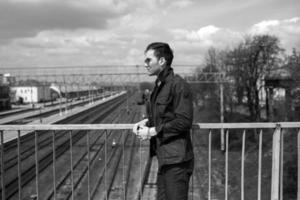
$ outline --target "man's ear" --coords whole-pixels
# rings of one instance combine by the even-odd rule
[[[159,62],[159,66],[160,64],[161,66],[165,65],[166,61],[167,60],[163,57],[162,56],[159,60],[158,64]]]

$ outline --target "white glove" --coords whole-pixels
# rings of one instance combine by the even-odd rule
[[[155,129],[155,127],[151,127],[151,128],[145,126],[141,126],[138,130],[137,133],[138,137],[143,140],[146,140],[151,138],[151,137],[156,135],[157,133]]]
[[[133,134],[134,132],[137,136],[138,132],[138,129],[142,126],[146,126],[146,124],[148,121],[148,119],[143,119],[145,120],[142,120],[139,122],[135,124],[134,123],[133,130]]]

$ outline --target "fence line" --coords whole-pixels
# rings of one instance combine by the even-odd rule
[[[300,199],[300,126],[300,122],[279,122],[277,123],[202,123],[194,124],[193,128],[202,130],[204,129],[209,131],[208,134],[209,139],[208,150],[208,199],[212,199],[211,190],[211,177],[212,169],[211,156],[212,130],[226,130],[225,133],[226,148],[225,153],[225,190],[224,199],[228,199],[228,166],[229,138],[230,130],[238,129],[242,129],[241,175],[241,199],[243,200],[245,196],[244,188],[245,180],[245,150],[246,130],[251,129],[259,129],[258,170],[257,200],[261,200],[262,147],[263,129],[274,129],[272,142],[272,165],[271,200],[279,200],[283,199],[283,145],[284,135],[281,129],[298,128],[297,136],[298,168],[298,177],[297,198]],[[53,175],[54,199],[56,199],[56,174],[55,135],[59,134],[58,130],[65,130],[69,131],[69,142],[71,178],[72,199],[74,199],[74,175],[73,150],[72,131],[79,130],[84,130],[88,131],[93,130],[105,130],[105,152],[104,156],[105,164],[105,175],[104,179],[105,183],[105,189],[108,190],[107,185],[107,174],[106,176],[108,158],[107,155],[107,130],[131,130],[134,124],[55,124],[53,125],[0,125],[1,143],[1,177],[2,199],[5,199],[5,189],[4,147],[3,135],[8,133],[11,131],[17,131],[17,147],[18,157],[17,161],[18,173],[18,198],[22,200],[22,182],[21,165],[22,163],[20,153],[21,144],[20,140],[21,136],[21,131],[33,131],[35,134],[35,159],[36,167],[35,171],[36,175],[36,188],[37,192],[36,196],[39,200],[39,183],[38,179],[39,175],[38,167],[38,148],[37,139],[38,137],[37,130],[51,130],[52,135],[53,161]],[[90,155],[89,148],[87,148],[87,156],[88,160],[87,165],[88,175],[88,199],[90,199],[92,195],[90,193],[90,161]],[[86,142],[88,147],[90,145],[89,134],[87,134]],[[126,194],[122,196],[126,199]],[[124,131],[120,131],[120,133],[124,133]],[[105,197],[107,200],[107,192]],[[124,142],[124,137],[122,141]]]

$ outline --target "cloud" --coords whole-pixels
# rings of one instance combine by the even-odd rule
[[[102,0],[104,1],[88,0],[84,1],[85,5],[81,5],[81,1],[75,1],[67,0],[63,3],[61,12],[55,11],[62,14],[67,10],[70,16],[66,21],[71,20],[70,24],[62,24],[61,19],[56,15],[57,20],[46,17],[45,10],[49,10],[50,8],[41,11],[41,19],[34,19],[34,22],[28,22],[32,17],[26,17],[23,28],[12,24],[12,18],[10,21],[4,20],[8,25],[19,28],[20,32],[17,36],[13,36],[8,33],[10,41],[4,44],[0,45],[0,59],[2,64],[6,66],[33,66],[44,65],[42,66],[73,65],[120,64],[136,64],[143,59],[144,44],[140,41],[146,41],[150,40],[153,29],[157,24],[159,14],[154,14],[149,18],[151,11],[140,4],[133,0],[122,1],[114,0]],[[20,0],[14,0],[21,8],[20,4],[26,5],[23,11],[27,9],[33,11],[35,6],[40,7],[48,0],[41,2],[37,0],[30,2],[24,2]],[[57,2],[51,1],[51,6],[55,7]],[[10,29],[15,35],[17,31]],[[0,17],[0,28],[2,26]],[[113,8],[116,4],[118,8]],[[5,15],[0,12],[0,16]],[[82,16],[75,15],[80,13]],[[21,18],[15,16],[14,18]],[[78,19],[81,17],[85,19]]]
[[[209,48],[213,47],[217,49],[223,49],[234,46],[242,40],[242,36],[241,33],[230,30],[212,25],[208,25],[200,28],[197,30],[175,29],[170,30],[170,34],[171,34],[173,38],[174,48],[178,50],[178,54],[177,58],[175,57],[174,61],[180,63],[188,63],[190,64],[201,63],[206,52]]]
[[[108,20],[119,17],[128,11],[128,5],[119,1],[106,0],[101,1],[89,0],[83,2],[66,0],[67,1],[49,0],[44,1],[38,0],[25,1],[17,0],[4,1],[6,0],[0,2],[0,39],[4,40],[23,37],[31,37],[37,34],[38,32],[46,30],[73,30],[85,28],[94,29],[103,29],[107,28]]]
[[[213,47],[217,49],[226,49],[234,47],[239,43],[243,41],[244,35],[248,34],[252,35],[259,34],[269,34],[274,35],[278,37],[281,43],[280,45],[289,52],[294,48],[300,48],[300,17],[294,17],[289,19],[277,20],[264,20],[251,26],[247,31],[241,32],[236,31],[226,28],[218,27],[214,25],[210,25],[202,27],[196,30],[180,29],[170,29],[169,32],[173,40],[173,44],[176,49],[178,49],[178,56],[175,60],[180,63],[190,63],[194,62],[198,63],[202,61],[204,56],[209,48]]]
[[[254,25],[253,26],[251,32],[256,33],[254,34],[259,34],[264,33],[271,29],[273,27],[275,27],[279,25],[280,24],[279,20],[269,20],[267,21],[263,21]]]
[[[282,46],[289,51],[293,48],[295,48],[299,49],[300,47],[300,37],[299,39],[300,31],[300,18],[298,17],[293,17],[293,18],[281,20],[266,20],[258,23],[254,25],[250,28],[248,32],[251,34],[269,34],[277,36],[281,42]]]
[[[204,40],[209,37],[217,33],[217,32],[221,29],[212,25],[208,25],[210,26],[203,27],[199,29],[196,33],[197,34],[193,34],[194,36],[195,37],[191,36],[193,40],[194,39],[197,39]]]
[[[171,1],[169,5],[171,6],[169,7],[181,8],[181,9],[189,6],[193,4],[194,2],[191,0],[178,0],[176,1]]]
[[[115,24],[116,28],[115,29],[129,30],[137,32],[137,31],[142,32],[144,32],[152,28],[158,23],[158,16],[157,18],[154,14],[152,17],[149,17],[149,15],[141,14],[128,14],[118,19],[117,24]]]
[[[235,0],[227,0],[220,2],[216,0],[209,1],[185,0],[150,0],[146,1],[126,0],[35,0],[0,0],[0,65],[25,66],[36,66],[40,65],[47,66],[68,65],[127,64],[142,64],[144,48],[151,42],[160,41],[169,42],[175,53],[174,64],[197,64],[201,62],[209,47],[214,47],[218,50],[234,46],[241,41],[246,33],[273,33],[280,36],[282,43],[286,46],[298,45],[299,25],[299,18],[295,17],[293,13],[284,10],[277,15],[270,15],[272,8],[264,6],[275,0],[268,0],[261,5],[261,0],[256,0],[249,2],[243,2]],[[231,20],[238,14],[242,14],[240,19]],[[290,8],[291,3],[279,3]],[[265,20],[271,17],[276,20]],[[297,0],[286,0],[290,2]],[[293,10],[296,7],[294,2]]]
[[[170,32],[173,36],[175,40],[180,40],[195,43],[199,45],[199,46],[208,47],[213,46],[217,48],[223,48],[233,43],[237,43],[235,41],[240,38],[240,34],[231,30],[217,27],[213,25],[207,25],[209,26],[202,27],[197,30],[191,30],[191,31],[183,29],[176,29],[170,30]]]
[[[140,38],[145,38],[146,34],[138,33],[132,37],[116,33],[110,30],[101,30],[82,29],[74,31],[59,30],[53,31],[43,31],[37,34],[35,37],[14,39],[10,44],[0,46],[0,56],[1,64],[8,66],[12,65],[15,66],[53,66],[65,65],[69,66],[76,65],[90,65],[113,64],[137,64],[138,61],[143,59],[143,47],[140,47],[137,41]]]

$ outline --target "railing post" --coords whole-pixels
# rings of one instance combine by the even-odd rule
[[[88,159],[87,163],[88,169],[87,174],[88,184],[87,182],[88,187],[87,185],[88,189],[88,200],[92,199],[91,198],[90,183],[90,161],[91,157],[90,152],[90,138],[88,130],[86,133],[87,141],[87,157],[88,157],[87,161]]]
[[[142,175],[143,177],[142,172],[142,142],[143,141],[139,140],[139,171],[140,175],[139,173],[140,179],[140,184],[142,185]],[[139,192],[140,192],[139,196],[141,200],[142,197],[142,186],[140,190]]]
[[[271,200],[278,200],[280,196],[279,194],[280,178],[280,166],[281,168],[280,160],[281,136],[281,127],[278,125],[275,130],[273,134],[273,138],[272,155],[272,165],[271,190]]]
[[[122,136],[122,146],[123,156],[122,165],[123,163],[122,172],[122,179],[123,195],[123,200],[126,200],[126,184],[125,169],[125,135],[123,131]]]
[[[108,163],[107,158],[107,128],[105,131],[105,144],[104,149],[105,147],[104,151],[105,157],[105,162],[104,167],[105,175],[104,179],[105,177],[104,183],[105,181],[105,200],[109,199],[108,198],[108,194],[107,181],[107,161]]]
[[[298,161],[298,184],[297,195],[297,199],[300,199],[300,129],[298,132],[298,145],[297,143],[298,149],[298,157],[297,155]]]
[[[56,200],[56,194],[57,196],[56,187],[56,148],[55,141],[56,143],[55,135],[55,131],[53,131],[52,134],[52,147],[53,155],[52,153],[53,160],[53,164],[52,168],[53,167],[52,172],[53,174],[52,173],[53,179],[53,199]]]
[[[4,139],[3,134],[4,134],[2,130],[0,131],[1,137],[1,182],[2,194],[1,196],[3,200],[5,199],[5,179],[4,172],[5,174],[4,163]]]
[[[17,149],[18,157],[17,155],[18,163],[18,189],[19,195],[18,193],[19,200],[22,200],[22,181],[21,177],[22,179],[21,163],[21,132],[22,131],[18,130],[17,143]]]
[[[245,144],[246,130],[243,130],[242,143],[242,148],[241,163],[241,200],[244,200],[244,179],[245,175],[244,177],[245,163]]]
[[[280,189],[279,194],[280,194],[279,199],[282,200],[283,200],[283,163],[284,147],[284,132],[282,132],[280,136],[280,172],[279,176],[280,174],[279,181],[280,181],[279,184]]]
[[[36,169],[35,167],[36,173],[36,199],[39,200],[39,167],[38,152],[38,135],[37,131],[34,131],[35,135],[35,161]]]
[[[262,143],[263,137],[262,139],[263,135],[261,134],[263,134],[262,130],[260,130],[259,137],[259,153],[258,158],[259,156],[258,161],[258,180],[257,195],[257,200],[261,200],[261,185],[262,163]]]
[[[225,144],[225,198],[223,199],[228,200],[228,161],[229,145],[229,132],[230,131],[226,130],[225,135],[226,139]]]
[[[209,130],[209,143],[208,158],[208,200],[211,200],[211,156],[212,152],[211,150],[212,148],[211,149],[212,144],[211,146],[212,140],[212,132],[213,131]]]
[[[74,172],[73,157],[73,137],[72,139],[73,135],[71,130],[69,133],[70,145],[70,162],[71,178],[71,190],[72,192],[71,199],[74,200]]]

